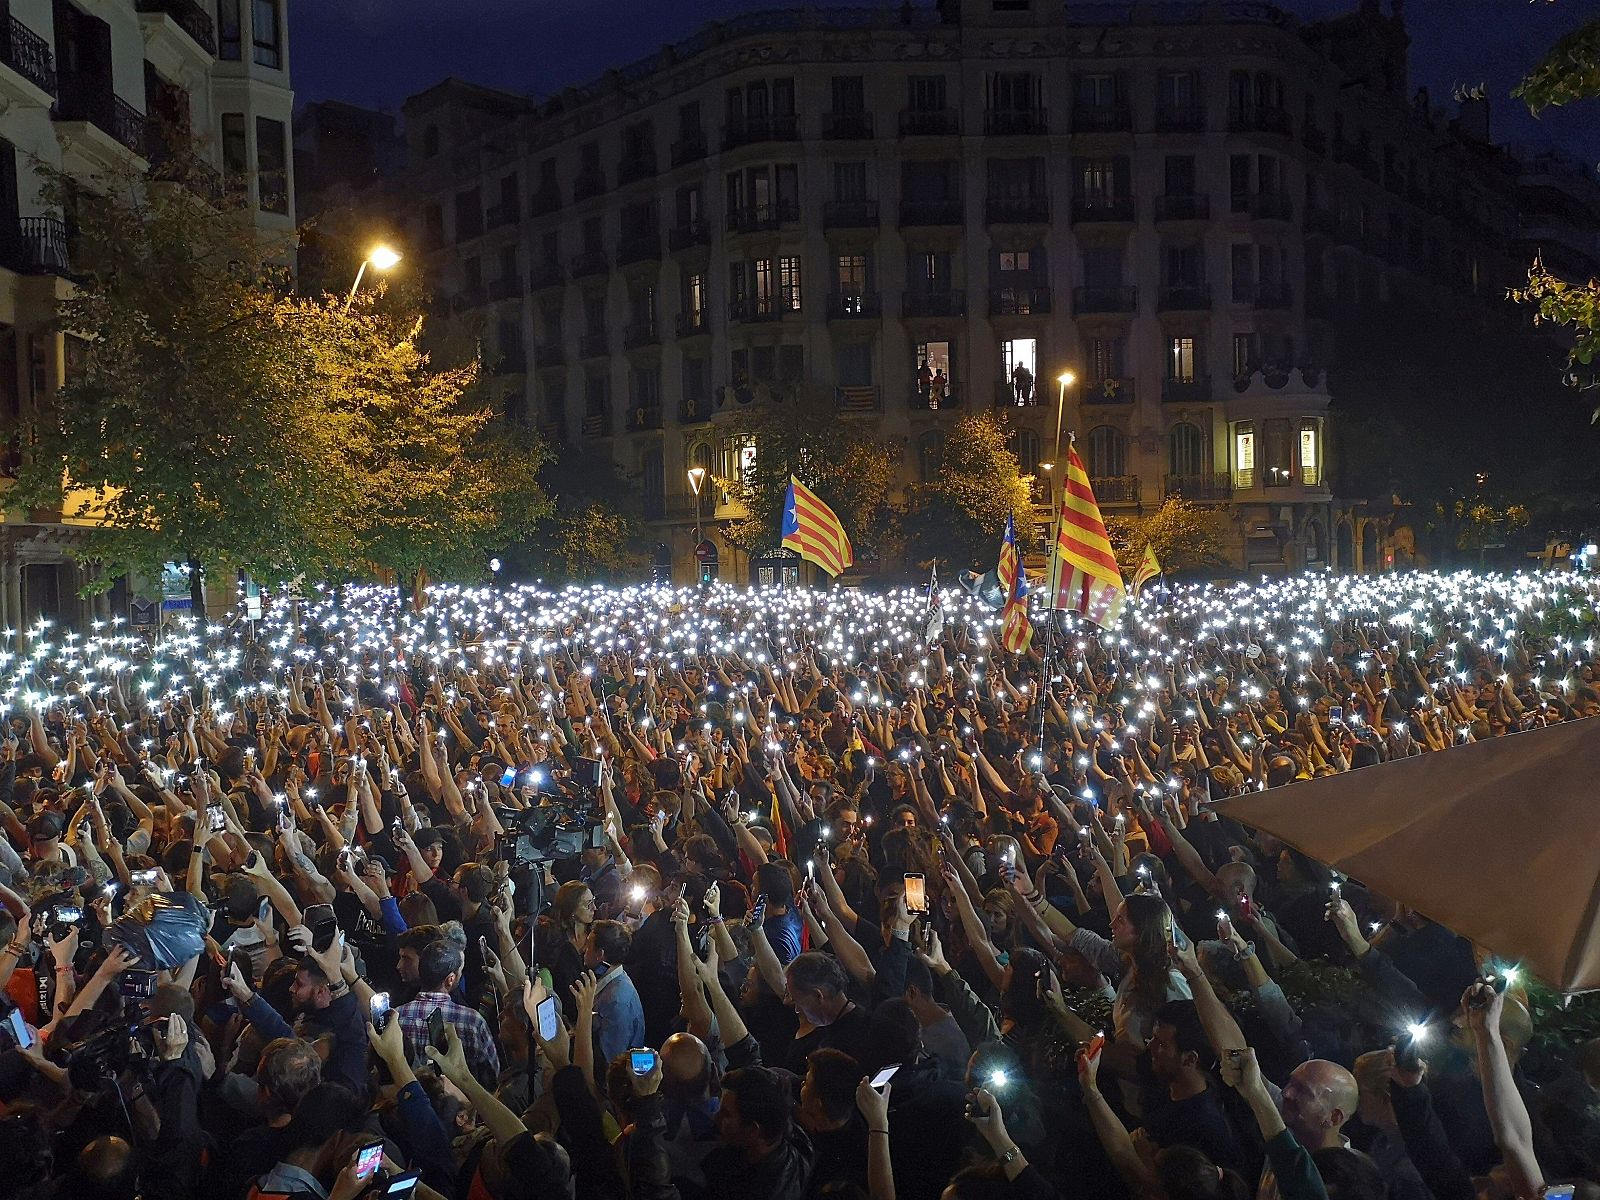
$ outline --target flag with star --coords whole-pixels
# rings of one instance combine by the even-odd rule
[[[792,475],[784,503],[782,526],[782,547],[796,551],[804,559],[820,567],[831,576],[837,577],[853,564],[853,547],[839,519],[831,508]]]
[[[1022,653],[1026,651],[1032,637],[1032,627],[1028,612],[1026,576],[1017,546],[1013,517],[1008,515],[997,567],[997,575],[1006,598],[1002,613],[1001,643],[1004,649],[1012,653]]]

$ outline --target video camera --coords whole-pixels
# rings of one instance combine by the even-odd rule
[[[501,838],[497,847],[497,858],[515,865],[529,865],[574,858],[586,848],[605,845],[604,823],[587,801],[577,802],[561,798],[554,802],[505,814],[501,817],[509,832]]]

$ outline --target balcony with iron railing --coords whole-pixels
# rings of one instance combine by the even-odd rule
[[[581,334],[579,341],[579,353],[582,358],[592,358],[605,357],[609,355],[609,340],[605,331],[594,331]]]
[[[1208,220],[1210,216],[1209,196],[1200,194],[1163,194],[1155,197],[1155,218],[1156,222],[1203,221]]]
[[[1203,284],[1181,283],[1168,283],[1162,285],[1158,299],[1158,311],[1166,312],[1179,311],[1205,311],[1211,309],[1211,288]]]
[[[1157,132],[1197,132],[1205,130],[1206,114],[1203,105],[1196,103],[1182,105],[1159,105],[1156,113],[1155,126]]]
[[[713,407],[711,400],[706,396],[685,397],[680,399],[678,421],[680,425],[698,424],[708,422],[711,418]]]
[[[874,414],[881,411],[881,388],[877,385],[845,385],[836,388],[836,408],[839,413],[846,415]]]
[[[902,136],[951,136],[959,133],[960,123],[958,111],[951,109],[927,110],[920,109],[903,109],[899,115],[899,131]]]
[[[1303,227],[1306,233],[1327,236],[1331,236],[1337,233],[1339,224],[1337,214],[1330,209],[1308,205],[1303,214]]]
[[[989,196],[985,206],[985,215],[987,224],[1048,224],[1050,213],[1050,204],[1048,194],[1005,193]]]
[[[786,200],[756,204],[730,209],[727,216],[727,228],[730,233],[749,233],[774,231],[780,229],[783,225],[796,223],[799,219],[799,204],[795,201]]]
[[[596,167],[588,170],[580,171],[574,182],[573,189],[574,203],[603,194],[608,190],[604,172]]]
[[[1074,315],[1124,313],[1137,312],[1137,288],[1131,285],[1114,285],[1110,286],[1079,286],[1073,290]]]
[[[658,430],[662,428],[663,420],[663,411],[659,405],[640,407],[630,407],[627,414],[627,431],[638,432]]]
[[[610,263],[607,254],[602,250],[580,252],[573,256],[570,275],[573,280],[606,273],[610,270]]]
[[[906,318],[917,318],[958,317],[965,314],[965,292],[960,290],[907,290],[902,293],[902,316]]]
[[[617,257],[618,265],[626,265],[643,262],[656,261],[661,258],[661,240],[658,232],[652,231],[637,233],[622,239],[619,244]]]
[[[693,131],[671,145],[670,152],[670,160],[673,167],[679,167],[705,158],[707,151],[707,143],[703,133],[699,131]]]
[[[831,140],[858,140],[871,139],[874,135],[874,127],[873,114],[866,112],[831,112],[823,114],[822,125],[822,137]]]
[[[566,442],[566,424],[564,418],[542,422],[538,426],[538,432],[541,439],[548,444],[555,445],[560,445]]]
[[[963,201],[959,198],[946,197],[937,199],[902,200],[899,211],[899,223],[900,227],[960,226],[965,222]]]
[[[652,318],[629,323],[624,330],[624,348],[631,349],[656,345],[659,341],[657,322]]]
[[[1138,504],[1141,498],[1140,478],[1134,474],[1108,477],[1091,477],[1090,483],[1096,500],[1100,505],[1121,504]]]
[[[534,353],[534,360],[536,368],[541,370],[549,368],[564,366],[566,361],[566,349],[561,340],[557,339],[537,344]]]
[[[706,311],[702,309],[685,311],[676,314],[674,322],[675,333],[678,338],[684,338],[706,334],[710,331]]]
[[[1047,134],[1049,130],[1049,111],[1040,107],[1021,109],[988,109],[984,115],[984,132],[991,136],[1035,136]]]
[[[692,247],[709,245],[710,236],[708,223],[702,219],[697,219],[676,226],[669,231],[668,238],[669,249],[675,253]]]
[[[752,114],[731,120],[724,126],[722,144],[723,151],[730,151],[742,147],[772,141],[798,141],[798,118],[795,113],[784,114]]]
[[[51,274],[65,277],[69,274],[68,244],[66,227],[61,218],[50,216],[20,217],[10,229],[0,230],[0,264],[18,274]]]
[[[1086,406],[1133,404],[1136,397],[1135,382],[1133,378],[1108,376],[1100,379],[1085,381],[1081,394],[1081,402]]]
[[[1050,314],[1052,306],[1052,292],[1049,286],[1022,287],[1018,286],[1008,286],[991,289],[989,296],[989,316],[1033,316]]]
[[[1169,474],[1163,478],[1163,497],[1203,502],[1224,501],[1231,499],[1233,491],[1233,481],[1231,475],[1226,471],[1189,474]]]
[[[215,56],[217,52],[214,22],[210,13],[193,0],[136,0],[135,9],[141,13],[167,15],[199,46],[209,55]]]
[[[1057,402],[1037,386],[1029,385],[1025,401],[1018,392],[1016,382],[1012,379],[1008,378],[995,381],[993,407],[997,409],[1026,408],[1044,407],[1047,403],[1053,405]]]
[[[618,170],[618,182],[619,186],[654,177],[657,173],[656,156],[653,147],[625,156],[620,160]]]
[[[51,96],[56,96],[58,84],[51,47],[48,41],[11,14],[0,26],[4,33],[4,40],[0,44],[0,60],[13,71]]]
[[[1292,307],[1293,299],[1292,289],[1286,281],[1257,282],[1253,289],[1252,302],[1257,309],[1274,310],[1284,310]]]
[[[729,321],[736,323],[755,323],[779,320],[782,314],[779,310],[774,298],[770,296],[758,297],[747,296],[731,300],[729,306]]]
[[[61,95],[55,114],[59,120],[66,122],[85,122],[106,134],[135,154],[144,157],[146,116],[109,89],[109,81],[89,76],[78,75],[62,80]],[[263,199],[262,207],[268,207]]]
[[[824,203],[823,223],[825,229],[856,228],[876,228],[879,224],[879,203],[875,200],[850,200],[846,201],[829,201]]]
[[[828,319],[834,320],[879,319],[882,314],[880,297],[876,291],[853,291],[844,293],[831,293],[828,298],[827,311]]]
[[[1260,220],[1276,220],[1287,221],[1292,219],[1293,207],[1290,197],[1284,192],[1262,192],[1249,195],[1247,202],[1247,209],[1252,218]]]
[[[597,412],[590,412],[583,417],[581,425],[582,435],[587,438],[598,438],[610,436],[612,426],[610,410],[602,410]]]
[[[957,410],[962,407],[964,390],[959,382],[947,381],[941,386],[932,383],[926,388],[919,385],[914,386],[909,401],[910,410],[918,412],[941,412]]]
[[[1072,109],[1072,133],[1079,134],[1131,132],[1131,112],[1127,104],[1077,104]]]
[[[520,215],[520,205],[514,204],[497,204],[489,207],[486,213],[486,226],[491,229],[517,223]]]
[[[501,349],[500,355],[493,368],[493,373],[498,376],[515,375],[525,374],[527,370],[527,358],[522,346],[512,346]]]
[[[534,265],[530,270],[530,288],[534,291],[563,286],[566,279],[565,270],[559,262],[542,262]]]
[[[1167,403],[1204,403],[1212,400],[1211,382],[1208,376],[1195,375],[1185,379],[1167,378],[1162,381],[1162,402]]]
[[[540,190],[530,197],[529,212],[530,217],[537,217],[558,211],[562,206],[559,188],[552,187]]]
[[[519,276],[513,275],[496,278],[490,281],[487,286],[488,297],[492,300],[505,300],[521,295],[521,282]]]
[[[1229,131],[1236,133],[1246,132],[1267,133],[1292,137],[1292,121],[1287,111],[1281,107],[1264,105],[1252,105],[1245,108],[1234,108],[1229,111]]]
[[[1135,202],[1131,194],[1100,197],[1075,197],[1071,208],[1071,219],[1074,224],[1101,223],[1132,223],[1136,219]]]

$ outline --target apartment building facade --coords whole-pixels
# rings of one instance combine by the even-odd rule
[[[1026,0],[941,0],[935,7],[769,12],[731,20],[543,103],[450,80],[409,100],[405,109],[409,236],[446,308],[482,322],[488,364],[505,379],[514,407],[557,443],[593,442],[641,483],[664,561],[683,579],[695,574],[693,529],[733,514],[724,495],[693,496],[690,467],[732,478],[753,452],[725,429],[742,408],[819,395],[903,449],[904,483],[932,476],[957,413],[1004,408],[1044,521],[1053,508],[1058,428],[1073,433],[1107,513],[1149,512],[1176,494],[1226,511],[1239,568],[1359,567],[1359,544],[1327,483],[1328,378],[1337,310],[1404,294],[1438,307],[1498,297],[1515,278],[1516,184],[1466,119],[1450,119],[1407,87],[1404,19],[1369,0],[1338,20],[1306,26],[1267,3],[1083,4]],[[711,535],[722,576],[765,582],[775,568],[735,557]]]
[[[38,161],[91,189],[98,179],[133,168],[158,178],[177,138],[193,143],[220,172],[248,191],[252,215],[264,234],[288,237],[294,230],[289,130],[292,116],[285,0],[9,0],[1,14],[0,59],[0,416],[11,428],[36,406],[47,405],[72,366],[68,339],[51,327],[58,301],[70,295],[73,267],[64,215],[47,197]],[[58,511],[4,509],[0,527],[0,622],[13,628],[43,615],[65,623],[128,614],[131,594],[126,581],[89,601],[76,594],[86,580],[72,556],[88,521],[74,496]],[[15,438],[4,447],[0,484],[17,469],[20,447]]]

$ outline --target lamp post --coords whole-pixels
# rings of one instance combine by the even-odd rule
[[[400,261],[402,256],[387,245],[380,244],[373,247],[361,264],[343,309],[344,314],[348,314],[368,266],[372,266],[376,271],[388,271]]]
[[[1060,461],[1061,439],[1064,418],[1064,409],[1066,389],[1075,382],[1075,374],[1071,371],[1065,371],[1056,378],[1059,386],[1058,401],[1058,416],[1055,443],[1054,461]]]
[[[703,483],[707,473],[706,468],[698,465],[687,470],[687,477],[695,499],[694,554],[697,583],[701,575],[699,549],[701,538],[701,498]]]

